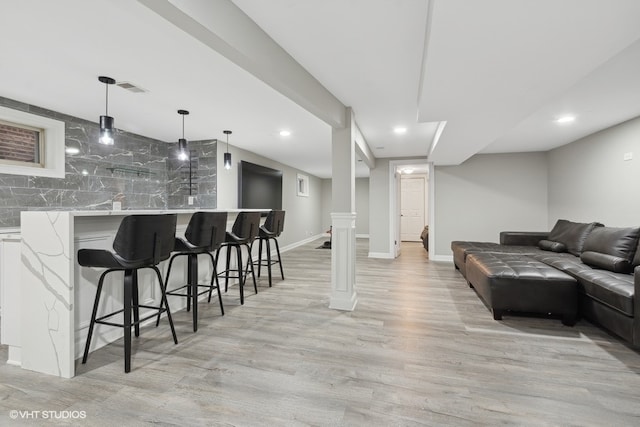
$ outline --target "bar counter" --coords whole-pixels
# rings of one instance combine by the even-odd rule
[[[20,280],[6,283],[5,293],[15,300],[4,300],[3,327],[14,341],[9,343],[9,363],[20,365],[25,369],[67,378],[74,377],[76,360],[80,357],[85,341],[100,270],[80,267],[77,263],[77,250],[85,248],[112,250],[112,242],[123,216],[138,214],[178,214],[176,235],[182,235],[194,210],[143,210],[79,211],[30,211],[21,213],[21,236],[19,270]],[[105,283],[105,289],[109,289],[100,311],[108,311],[122,304],[122,279],[122,275],[113,274]],[[160,298],[157,285],[153,283],[153,271],[139,273],[140,301],[153,302]],[[94,333],[92,351],[122,337],[122,328],[97,327]],[[198,269],[201,280],[210,274],[209,262],[204,258]],[[229,213],[229,229],[239,209],[207,210],[200,211],[225,211]],[[184,308],[176,298],[170,301],[172,312]],[[185,280],[186,265],[182,273],[175,272],[176,284]],[[15,319],[19,321],[4,325],[6,319]],[[183,264],[176,262],[174,268],[182,268]],[[159,266],[163,272],[165,262]]]

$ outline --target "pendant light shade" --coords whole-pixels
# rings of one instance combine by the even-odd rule
[[[184,116],[189,114],[189,111],[185,110],[177,110],[178,114],[182,115],[182,137],[178,141],[178,151],[179,149],[178,157],[180,160],[185,161],[189,159],[189,153],[187,140],[184,137]]]
[[[105,115],[100,116],[99,122],[100,126],[100,130],[99,143],[106,145],[114,145],[114,118],[108,115],[108,89],[109,85],[115,84],[115,80],[112,78],[104,76],[99,76],[99,81],[105,84],[106,91],[105,104]]]
[[[231,154],[228,150],[229,135],[232,134],[232,130],[224,130],[223,132],[226,136],[226,142],[227,144],[226,151],[224,154],[224,166],[227,170],[231,169],[232,163]]]

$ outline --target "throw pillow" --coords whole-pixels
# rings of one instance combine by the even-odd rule
[[[538,244],[539,248],[546,251],[559,252],[557,253],[565,252],[567,251],[567,247],[563,243],[551,241],[552,240],[540,240]]]
[[[580,254],[583,250],[584,243],[588,235],[597,227],[601,227],[603,225],[597,222],[587,223],[577,223],[562,219],[557,221],[557,222],[549,234],[547,241],[548,240],[561,243],[565,245],[568,252],[576,256],[580,256]]]
[[[581,258],[584,263],[616,272],[630,272],[634,255],[640,238],[640,227],[630,228],[599,227],[591,232],[585,241]]]

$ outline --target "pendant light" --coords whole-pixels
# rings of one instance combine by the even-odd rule
[[[115,84],[115,80],[112,78],[104,76],[99,76],[99,81],[105,84],[106,89],[106,93],[105,114],[100,116],[100,132],[99,143],[106,145],[114,145],[114,118],[108,115],[108,89],[109,85]]]
[[[178,141],[178,148],[179,152],[178,157],[180,160],[185,161],[189,159],[189,156],[187,140],[184,137],[184,116],[189,114],[189,111],[181,109],[177,111],[182,117],[182,137]]]
[[[231,157],[231,153],[229,153],[228,144],[229,135],[232,134],[232,130],[224,130],[223,132],[226,136],[227,149],[225,153],[224,154],[224,166],[227,170],[231,169],[232,164]]]

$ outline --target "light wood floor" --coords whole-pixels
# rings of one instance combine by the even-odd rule
[[[367,240],[358,240],[357,289],[359,302],[354,312],[341,312],[327,309],[330,291],[330,250],[315,249],[321,240],[284,254],[286,281],[277,280],[269,289],[263,277],[258,296],[248,287],[245,305],[240,307],[236,287],[223,296],[227,314],[221,318],[217,304],[200,304],[200,328],[194,335],[188,313],[175,313],[179,345],[173,345],[166,322],[157,328],[144,328],[134,347],[131,374],[123,373],[122,342],[116,342],[90,355],[87,365],[77,364],[77,377],[65,381],[0,364],[0,425],[10,424],[10,410],[85,411],[86,418],[68,424],[95,425],[212,425],[269,426],[312,425],[316,426],[511,425],[640,426],[640,354],[584,320],[571,329],[555,319],[505,316],[504,321],[497,322],[451,264],[429,262],[421,244],[403,243],[401,257],[395,260],[367,259]],[[18,420],[13,424],[52,425],[65,424],[64,419],[53,422]],[[0,359],[6,359],[6,348],[0,348]]]

